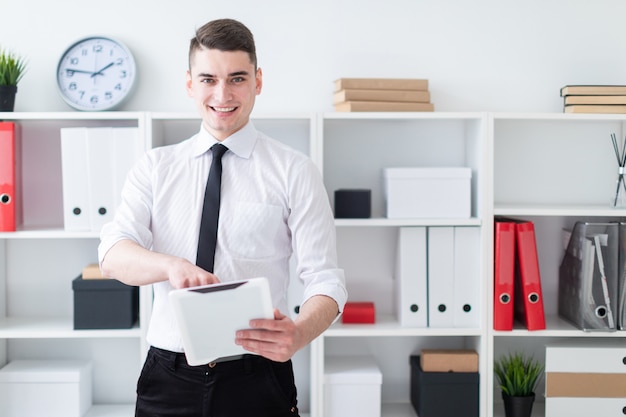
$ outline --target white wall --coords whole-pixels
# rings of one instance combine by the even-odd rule
[[[18,88],[15,111],[59,111],[70,110],[57,93],[55,82],[56,64],[63,50],[76,40],[87,35],[101,34],[119,38],[134,52],[139,68],[139,83],[133,97],[119,110],[195,111],[183,88],[188,42],[196,27],[216,17],[234,17],[251,27],[256,37],[260,65],[264,72],[264,91],[257,101],[257,112],[304,111],[332,111],[332,80],[341,77],[404,77],[429,79],[433,102],[439,111],[519,111],[562,112],[559,88],[567,84],[626,84],[626,2],[619,0],[313,0],[306,2],[291,0],[234,0],[226,2],[191,0],[56,0],[1,1],[0,45],[28,57],[30,69]]]

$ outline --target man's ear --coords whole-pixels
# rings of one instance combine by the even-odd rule
[[[193,97],[192,83],[192,79],[191,75],[190,70],[187,70],[186,73],[186,79],[185,86],[189,97]]]
[[[260,68],[258,68],[256,72],[256,95],[258,95],[261,93],[262,89],[262,69]]]

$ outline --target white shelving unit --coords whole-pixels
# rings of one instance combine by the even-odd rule
[[[490,115],[493,128],[494,194],[494,214],[532,220],[535,224],[547,330],[530,332],[518,327],[511,332],[494,331],[489,323],[488,363],[493,363],[493,359],[507,352],[523,349],[534,353],[538,360],[545,361],[545,344],[565,338],[622,338],[626,349],[626,339],[623,332],[583,332],[558,316],[558,270],[564,251],[561,229],[570,228],[579,220],[601,221],[610,220],[623,220],[626,216],[626,210],[613,208],[611,204],[617,178],[617,164],[610,138],[611,133],[616,134],[620,144],[624,137],[626,122],[624,115],[516,114],[497,113]],[[499,390],[493,383],[488,392],[489,416],[504,416]],[[537,391],[537,400],[533,413],[544,415],[543,381]],[[488,308],[490,324],[493,308],[491,297]],[[488,295],[493,293],[492,281],[489,281]],[[493,369],[490,364],[487,375],[492,375]]]
[[[622,139],[626,131],[626,116],[490,113],[306,113],[258,115],[251,117],[258,129],[310,156],[322,172],[330,200],[334,205],[334,191],[341,188],[367,188],[372,190],[372,217],[368,219],[336,219],[340,265],[344,268],[351,300],[374,300],[377,310],[376,325],[344,325],[338,322],[294,358],[301,412],[312,417],[323,417],[324,361],[330,356],[365,354],[374,356],[383,376],[382,394],[383,416],[402,417],[415,416],[409,397],[410,370],[408,357],[425,348],[471,348],[479,352],[480,392],[480,417],[503,416],[499,391],[494,382],[492,360],[505,352],[523,348],[543,358],[544,344],[564,338],[623,338],[622,333],[584,333],[557,317],[558,266],[562,255],[561,230],[580,219],[626,219],[626,210],[610,208],[617,172],[610,136],[612,132]],[[151,291],[147,287],[140,290],[140,322],[134,329],[73,331],[71,282],[84,265],[97,259],[98,233],[65,232],[63,228],[60,141],[59,128],[73,126],[136,126],[145,138],[145,149],[176,143],[199,131],[198,115],[182,113],[115,112],[93,113],[66,112],[62,113],[2,113],[0,119],[19,122],[23,144],[22,152],[24,225],[15,233],[0,233],[0,366],[14,359],[45,358],[88,358],[94,362],[94,406],[89,417],[119,417],[133,415],[136,380],[146,353],[145,335],[151,311]],[[480,228],[481,269],[480,274],[480,325],[475,328],[411,328],[400,325],[396,317],[393,295],[397,238],[401,227],[466,226]],[[529,332],[519,327],[510,332],[493,331],[493,215],[505,215],[535,221],[548,330]],[[403,166],[468,167],[472,169],[472,206],[470,219],[386,219],[382,168]],[[290,289],[290,314],[294,317],[301,289],[296,282]],[[541,393],[534,412],[544,414]]]

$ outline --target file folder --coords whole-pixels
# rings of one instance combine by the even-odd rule
[[[453,259],[454,267],[454,274],[453,281],[454,285],[453,306],[453,326],[467,328],[480,328],[480,290],[482,287],[480,284],[481,252],[480,229],[477,227],[454,227],[454,255]]]
[[[93,231],[99,231],[104,224],[113,220],[113,216],[116,205],[115,168],[114,170],[115,150],[115,145],[112,128],[90,128],[88,131],[88,137],[87,148],[89,192],[89,214],[91,229]]]
[[[515,266],[515,223],[511,221],[495,220],[494,227],[494,299],[493,326],[494,330],[509,331],[513,329],[514,315],[514,300],[515,294],[514,290]]]
[[[516,314],[524,324],[528,330],[541,330],[546,328],[543,297],[535,233],[534,223],[530,221],[517,221],[516,227],[517,267],[518,271],[516,283],[518,286],[515,290],[514,304]]]
[[[618,275],[617,277],[618,281],[617,286],[618,284],[617,313],[617,328],[620,330],[626,330],[626,223],[623,222],[619,223],[618,262]]]
[[[61,136],[61,150],[63,199],[63,209],[64,229],[70,231],[91,231],[91,226],[89,216],[90,207],[89,200],[88,163],[87,142],[88,138],[87,133],[87,128],[63,128],[60,130]]]
[[[604,223],[577,222],[571,234],[569,242],[559,269],[559,294],[558,309],[559,315],[581,329],[587,331],[611,331],[616,330],[618,312],[620,305],[618,294],[618,284],[620,227],[618,223],[610,222]]]
[[[21,144],[18,135],[18,127],[15,122],[0,122],[0,232],[11,232],[16,231],[17,225],[22,223],[21,196],[21,170],[20,166],[21,158],[20,146]]]
[[[207,364],[219,358],[250,353],[235,343],[236,330],[248,329],[250,320],[263,318],[270,319],[274,318],[271,296],[267,278],[259,277],[244,280],[173,290],[169,293],[169,298],[181,335],[187,361],[192,366]]]
[[[453,307],[454,287],[454,227],[428,227],[428,285],[429,327],[441,328],[444,327],[452,327],[454,324],[454,311]]]
[[[427,282],[427,227],[400,227],[399,231],[396,264],[396,279],[395,292],[397,316],[401,326],[412,327],[428,327]]]

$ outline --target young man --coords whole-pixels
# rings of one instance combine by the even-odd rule
[[[131,285],[154,285],[154,304],[147,339],[151,347],[138,382],[136,416],[297,416],[298,412],[291,357],[325,330],[341,312],[347,297],[342,270],[337,265],[333,217],[319,171],[307,157],[255,130],[250,118],[256,97],[262,90],[262,70],[258,68],[253,35],[242,23],[230,19],[220,19],[205,24],[191,41],[186,86],[188,93],[195,101],[202,120],[199,133],[178,144],[150,150],[129,174],[115,219],[102,229],[99,257],[103,273]],[[236,359],[228,358],[197,367],[189,366],[185,360],[180,335],[168,302],[168,293],[171,289],[251,278],[258,276],[269,277],[274,308],[274,320],[252,320],[250,329],[239,331],[232,338],[251,354]],[[219,143],[228,148],[222,158],[221,195],[214,269],[210,272],[196,265],[205,187],[213,158],[211,147]],[[304,284],[304,301],[295,322],[283,313],[287,311],[286,295],[289,277],[289,259],[293,253],[298,261],[297,274]]]

